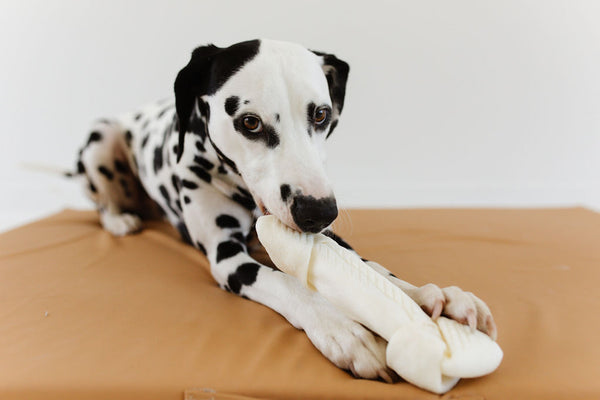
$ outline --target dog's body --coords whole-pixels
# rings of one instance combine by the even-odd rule
[[[186,240],[207,255],[214,278],[222,288],[268,306],[282,315],[297,328],[303,329],[318,349],[335,364],[361,377],[391,379],[385,364],[385,343],[359,324],[347,318],[316,293],[307,290],[294,278],[260,264],[248,255],[246,240],[257,217],[269,211],[295,230],[314,232],[324,231],[345,247],[345,242],[327,229],[337,215],[336,201],[324,171],[324,143],[335,127],[343,107],[348,65],[334,56],[311,51],[290,43],[256,40],[237,44],[224,49],[206,45],[195,50],[189,63],[178,75],[175,85],[175,101],[168,99],[114,119],[98,121],[80,153],[77,173],[86,177],[87,192],[97,205],[103,227],[116,235],[124,235],[141,229],[141,218],[156,216],[161,210]],[[397,279],[381,266],[371,263],[373,267],[403,289],[434,317],[443,313],[495,336],[495,327],[489,310],[480,299],[455,287],[441,289],[432,284],[417,288]]]

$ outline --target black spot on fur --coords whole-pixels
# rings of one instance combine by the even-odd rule
[[[233,116],[237,111],[239,107],[239,97],[235,96],[231,96],[226,99],[224,107],[228,115]]]
[[[159,190],[164,199],[168,202],[170,202],[170,196],[168,192],[168,191],[164,185],[160,185],[159,188]]]
[[[227,174],[227,171],[223,165],[220,165],[218,168],[218,172],[221,174]]]
[[[256,263],[244,263],[238,267],[235,273],[229,275],[228,280],[228,285],[232,292],[239,294],[243,285],[252,285],[256,280],[260,265]]]
[[[241,232],[235,232],[230,235],[230,236],[235,239],[242,243],[245,243],[246,241],[246,239],[243,233]]]
[[[266,138],[265,142],[268,148],[274,148],[278,146],[280,142],[279,136],[275,128],[270,125],[266,124],[264,124],[263,133],[266,137]]]
[[[256,207],[256,205],[253,199],[248,197],[243,196],[237,193],[233,193],[232,200],[241,205],[245,208],[250,211],[254,210]]]
[[[329,237],[335,241],[340,246],[350,250],[353,250],[353,248],[339,236],[332,231],[328,230],[326,230],[322,232],[324,235]],[[363,261],[365,261],[364,258]]]
[[[178,212],[172,207],[171,203],[171,199],[169,193],[167,189],[164,185],[160,185],[159,188],[159,190],[162,196],[165,200],[166,204],[171,211],[176,215],[178,215]]]
[[[245,100],[243,103],[246,105],[250,103],[250,100]]]
[[[203,115],[204,116],[206,121],[210,121],[210,108],[209,104],[200,98],[197,99],[198,104],[198,108],[202,116]]]
[[[102,139],[102,134],[96,131],[92,131],[89,137],[86,145],[89,145],[94,142],[101,141]]]
[[[97,193],[97,189],[95,185],[90,181],[89,184],[89,188],[91,192],[96,193]]]
[[[194,182],[184,179],[180,181],[183,188],[184,187],[188,189],[197,189],[198,187],[198,185]]]
[[[196,243],[196,247],[205,255],[207,254],[206,250],[204,246],[201,242],[197,241]]]
[[[222,228],[239,228],[240,226],[239,221],[234,217],[230,215],[224,214],[220,214],[216,219],[216,225]]]
[[[189,169],[197,176],[204,181],[208,183],[210,183],[212,179],[212,176],[204,169],[198,166],[193,165],[195,166],[190,166]]]
[[[141,143],[141,144],[142,149],[143,147],[144,149],[147,144],[149,139],[149,134],[148,134],[144,136]]]
[[[131,131],[127,130],[124,135],[127,147],[131,147],[132,139],[133,139]]]
[[[178,152],[178,146],[177,144],[173,146],[173,152],[176,156]]]
[[[129,168],[127,166],[123,161],[116,159],[114,163],[114,164],[116,171],[117,171],[124,174],[125,173],[129,172]]]
[[[144,121],[141,127],[142,130],[145,130],[148,126],[150,122],[150,119],[149,119],[145,121]]]
[[[140,121],[139,120],[142,116],[142,114],[140,113],[136,113],[134,116],[134,120],[136,121]]]
[[[217,256],[216,258],[217,262],[233,257],[238,254],[244,251],[243,247],[239,242],[229,240],[224,242],[219,243],[217,250]]]
[[[176,201],[175,199],[175,203],[176,207],[180,210],[178,211],[183,211],[182,208],[181,203],[179,199],[177,199]]]
[[[245,196],[251,198],[252,196],[250,192],[244,188],[238,185],[236,187],[239,192]]]
[[[82,161],[78,161],[77,164],[77,172],[78,174],[82,174],[86,172],[86,170],[84,164],[83,165]]]
[[[188,244],[193,244],[193,243],[189,234],[189,232],[184,222],[179,222],[177,225],[178,232],[179,231],[183,241]]]
[[[162,168],[163,164],[163,159],[162,148],[160,147],[156,147],[154,151],[153,163],[154,173],[156,174]]]
[[[202,152],[205,152],[206,150],[202,142],[198,141],[197,140],[195,144],[197,149]]]
[[[280,187],[280,191],[281,197],[283,202],[286,202],[289,197],[291,193],[291,189],[289,185],[287,184],[282,184]]]
[[[114,176],[113,172],[108,169],[107,167],[100,165],[98,168],[98,172],[102,174],[106,179],[111,180],[115,177]]]
[[[179,193],[181,188],[181,181],[179,177],[177,175],[173,174],[171,177],[172,184],[176,192]]]
[[[188,126],[188,132],[191,132],[196,135],[200,136],[203,142],[204,141],[206,137],[206,126],[204,122],[200,116],[196,113],[194,113],[192,117]]]
[[[191,200],[188,196],[184,196],[183,199],[185,204],[189,204],[191,201]]]
[[[246,139],[253,141],[263,141],[268,148],[274,148],[278,146],[280,142],[279,136],[277,132],[274,127],[268,124],[263,122],[263,128],[261,132],[254,133],[247,130],[244,126],[243,122],[244,116],[242,115],[236,119],[232,122],[236,131],[243,135]]]
[[[194,158],[194,162],[198,164],[204,168],[208,170],[212,169],[214,166],[214,164],[205,158],[200,156],[195,156]]]

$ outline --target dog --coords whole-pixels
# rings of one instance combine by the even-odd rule
[[[323,232],[345,247],[352,248],[329,228],[338,215],[337,203],[324,168],[324,144],[336,128],[344,103],[349,65],[332,54],[309,50],[297,44],[268,40],[251,40],[223,48],[209,44],[195,49],[188,64],[178,73],[174,85],[174,99],[166,99],[120,116],[95,122],[78,158],[76,175],[83,177],[87,194],[96,204],[102,226],[117,237],[141,230],[143,219],[165,216],[180,232],[182,239],[204,253],[209,260],[212,275],[221,288],[267,306],[283,316],[295,327],[303,330],[320,352],[338,367],[351,371],[355,377],[392,381],[396,378],[385,362],[385,341],[344,315],[318,294],[307,289],[293,277],[261,264],[249,255],[247,240],[257,217],[270,213],[295,230],[303,232]],[[374,262],[367,263],[401,288],[434,318],[442,314],[478,329],[495,338],[496,328],[489,308],[477,297],[456,287],[440,288],[432,283],[418,288],[402,281]]]

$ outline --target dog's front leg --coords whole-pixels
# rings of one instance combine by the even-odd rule
[[[267,306],[282,315],[295,327],[304,330],[311,341],[327,358],[340,368],[349,370],[357,377],[373,379],[381,378],[392,382],[394,375],[387,367],[385,361],[385,341],[372,333],[356,322],[351,320],[332,305],[318,293],[308,290],[294,277],[260,264],[248,255],[244,249],[224,259],[218,245],[207,249],[213,275],[220,286],[229,291]],[[232,249],[237,245],[228,244]]]
[[[321,295],[306,288],[295,278],[259,263],[248,254],[245,238],[250,230],[253,220],[252,215],[238,204],[210,187],[200,189],[189,189],[190,185],[182,188],[181,196],[189,199],[182,202],[185,225],[185,234],[196,247],[205,252],[210,263],[212,275],[221,288],[262,304],[281,314],[295,327],[304,330],[311,341],[326,357],[339,367],[351,371],[356,377],[375,379],[380,378],[390,382],[396,375],[387,368],[385,361],[386,342],[373,334],[361,325],[350,319],[327,301]]]
[[[467,292],[455,286],[441,288],[432,283],[418,287],[398,278],[388,270],[376,262],[363,259],[366,263],[401,289],[426,312],[434,319],[442,315],[446,316],[484,332],[495,340],[497,336],[497,329],[489,307],[480,299],[471,292]],[[328,230],[323,233],[345,248],[355,251],[350,245],[332,231]]]

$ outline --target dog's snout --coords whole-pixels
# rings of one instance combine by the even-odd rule
[[[333,196],[319,199],[316,199],[312,196],[297,195],[293,198],[293,202],[291,206],[291,212],[295,223],[304,232],[318,233],[333,222],[337,218],[338,212],[336,201]]]

